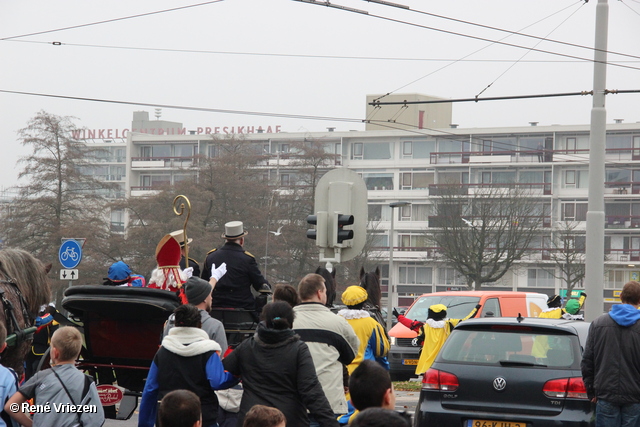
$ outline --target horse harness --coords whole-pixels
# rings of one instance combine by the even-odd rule
[[[7,326],[7,335],[14,334],[16,335],[16,344],[26,340],[25,330],[21,328],[16,317],[15,310],[13,303],[9,300],[5,294],[5,289],[0,288],[0,301],[1,299],[5,318],[5,322]],[[10,285],[14,290],[20,302],[20,308],[23,316],[25,327],[31,324],[30,317],[26,309],[27,303],[14,280],[8,279],[10,280],[0,280],[1,285],[2,284]]]

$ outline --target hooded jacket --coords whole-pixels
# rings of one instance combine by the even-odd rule
[[[189,390],[198,395],[201,401],[203,425],[210,425],[216,422],[218,407],[218,403],[214,390],[229,388],[239,381],[225,370],[219,358],[220,345],[209,338],[208,334],[200,328],[190,327],[173,327],[162,341],[162,345],[154,357],[145,385],[140,406],[139,420],[138,427],[153,427],[156,420],[157,410],[157,402],[171,391],[179,389]]]
[[[335,417],[316,375],[314,365],[308,348],[291,329],[278,330],[267,328],[262,321],[258,326],[256,333],[252,338],[245,340],[223,360],[224,366],[230,373],[241,376],[244,389],[238,417],[238,425],[242,425],[244,417],[250,408],[256,404],[260,404],[277,408],[285,415],[288,427],[309,426],[308,411],[322,427],[328,426],[337,427],[338,423]]]
[[[591,323],[581,365],[583,378],[589,399],[595,397],[616,404],[640,403],[640,382],[636,379],[640,378],[640,324],[640,311],[630,304],[619,304],[613,306],[610,312],[599,317]]]

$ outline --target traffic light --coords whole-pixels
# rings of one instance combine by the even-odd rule
[[[317,212],[317,215],[309,215],[306,220],[310,224],[316,226],[315,229],[311,229],[307,230],[306,236],[311,239],[316,240],[316,246],[321,247],[327,247],[327,212]]]
[[[348,261],[361,253],[366,239],[366,228],[368,219],[367,190],[364,180],[354,171],[344,168],[338,168],[327,172],[320,180],[316,188],[314,211],[317,214],[307,217],[307,222],[316,226],[315,230],[307,230],[307,237],[316,239],[316,245],[319,249],[319,261],[334,262],[338,263]]]
[[[354,216],[350,215],[338,214],[336,213],[334,217],[335,218],[334,225],[335,225],[334,230],[336,234],[333,241],[339,244],[342,244],[344,240],[348,240],[353,239],[354,235],[354,230],[346,230],[342,228],[346,225],[354,225]]]

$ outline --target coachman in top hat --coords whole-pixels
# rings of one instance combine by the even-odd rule
[[[258,292],[270,291],[271,287],[259,270],[255,257],[243,248],[244,238],[248,233],[244,230],[242,221],[233,221],[225,224],[225,232],[221,237],[227,241],[222,247],[212,250],[208,253],[202,269],[202,279],[209,280],[212,268],[216,268],[222,263],[226,263],[227,272],[218,282],[212,294],[212,307],[237,308],[260,311],[262,307],[262,300],[256,305],[256,299],[251,291],[251,286]]]

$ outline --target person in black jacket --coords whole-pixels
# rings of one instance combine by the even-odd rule
[[[233,221],[225,224],[225,233],[221,236],[227,241],[221,248],[212,250],[208,253],[202,269],[201,278],[208,281],[211,275],[211,271],[221,264],[226,263],[227,271],[217,284],[212,295],[212,307],[237,308],[260,311],[264,303],[256,305],[256,299],[251,292],[251,286],[258,292],[270,290],[270,285],[260,272],[254,256],[243,248],[244,238],[248,233],[243,227],[243,223],[239,221]]]
[[[632,281],[625,284],[620,294],[621,304],[614,305],[609,313],[600,316],[591,323],[581,365],[583,379],[588,398],[596,404],[596,427],[635,426],[640,424],[640,359],[640,310],[640,283]]]
[[[251,407],[257,404],[275,407],[284,413],[289,427],[309,426],[308,412],[323,427],[335,427],[339,425],[317,378],[312,358],[307,346],[291,328],[294,318],[293,308],[285,301],[276,301],[265,306],[255,336],[244,341],[222,361],[228,373],[241,377],[244,389],[238,417],[238,425],[242,425],[244,417]]]

